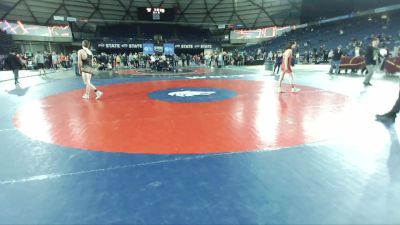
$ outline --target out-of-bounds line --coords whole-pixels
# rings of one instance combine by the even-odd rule
[[[162,160],[150,162],[135,164],[124,165],[97,169],[81,171],[68,173],[50,174],[39,175],[25,178],[9,180],[0,180],[0,185],[24,183],[39,181],[55,179],[69,176],[90,174],[93,173],[105,172],[110,171],[122,169],[127,169],[131,168],[148,166],[157,165],[165,163],[171,163],[181,161],[187,161],[191,160],[208,158],[220,156],[241,154],[250,153],[270,152],[280,150],[284,150],[297,147],[301,147],[305,145],[299,145],[301,146],[279,147],[260,150],[253,150],[238,152],[219,153],[203,155],[199,155],[191,157],[173,158],[175,159]],[[332,141],[332,139],[328,140],[323,140],[313,143],[308,144],[308,145],[312,144],[316,144],[325,142]],[[340,139],[339,138],[332,138],[334,139]]]
[[[264,65],[260,65],[260,68],[252,69],[237,67],[233,67],[229,66],[221,68],[222,69],[228,70],[241,71],[252,73],[257,72],[263,71],[267,71],[271,72],[271,71],[263,69],[264,67]]]
[[[16,128],[13,128],[9,129],[0,129],[0,133],[3,132],[7,132],[14,131],[18,130]]]
[[[156,161],[136,164],[125,165],[121,166],[117,166],[105,168],[97,169],[82,171],[68,173],[52,174],[39,175],[30,177],[12,180],[6,180],[0,181],[0,184],[8,184],[25,183],[35,181],[47,180],[59,178],[69,176],[77,175],[81,175],[100,172],[116,170],[123,169],[131,168],[148,166],[161,164],[166,163],[171,163],[173,162],[189,160],[205,158],[217,155],[227,154],[231,154],[229,153],[222,153],[220,154],[206,155],[202,155],[191,157],[176,158],[172,159]]]
[[[39,77],[41,75],[37,74],[31,74],[33,75],[22,76],[24,77],[19,77],[20,81],[22,79],[35,77]],[[15,78],[10,78],[8,79],[0,80],[0,82],[2,82],[13,81],[14,79]]]

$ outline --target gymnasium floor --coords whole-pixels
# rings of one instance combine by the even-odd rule
[[[390,126],[374,121],[374,114],[388,111],[397,99],[399,88],[398,77],[386,77],[379,73],[374,76],[372,87],[364,88],[361,76],[328,76],[328,66],[299,65],[295,67],[296,80],[302,92],[277,94],[275,77],[261,67],[229,67],[222,69],[195,68],[173,75],[137,70],[102,73],[96,76],[93,82],[105,94],[101,100],[83,100],[83,83],[69,71],[50,74],[45,78],[24,72],[20,88],[15,88],[12,80],[6,81],[9,74],[1,71],[0,94],[0,224],[288,224],[400,224],[400,165],[399,122]]]

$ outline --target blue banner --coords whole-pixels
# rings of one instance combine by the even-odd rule
[[[174,55],[175,53],[175,45],[172,43],[164,43],[164,51],[165,55]]]
[[[153,55],[155,53],[154,50],[154,44],[152,43],[144,43],[143,46],[143,53],[146,55]]]

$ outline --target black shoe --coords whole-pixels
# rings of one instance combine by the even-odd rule
[[[368,82],[369,83],[364,83],[366,82],[363,83],[365,87],[368,86],[372,86],[372,84]]]
[[[393,123],[395,122],[396,116],[393,116],[385,114],[383,115],[376,115],[376,120],[384,123]]]

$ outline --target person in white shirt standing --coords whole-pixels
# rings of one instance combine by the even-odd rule
[[[59,57],[54,51],[52,54],[52,66],[55,71],[58,71]]]
[[[35,56],[35,63],[37,67],[37,68],[39,71],[39,75],[43,75],[47,74],[46,73],[44,65],[45,59],[44,60],[44,55],[38,51],[36,55]],[[43,71],[43,74],[42,73]]]
[[[71,58],[73,69],[75,73],[76,76],[81,76],[79,72],[78,65],[77,66],[78,62],[78,56],[75,50],[74,50],[72,54],[71,53]]]

